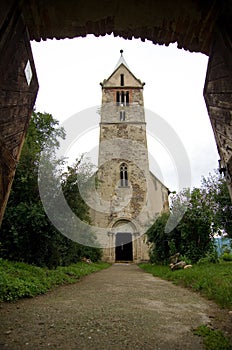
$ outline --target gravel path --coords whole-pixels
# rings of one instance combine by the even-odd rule
[[[202,298],[197,294],[176,286],[171,283],[152,276],[144,272],[135,265],[116,264],[108,269],[95,273],[84,278],[79,282],[73,285],[62,286],[44,295],[31,299],[26,299],[13,303],[4,303],[0,305],[1,310],[0,325],[0,349],[28,349],[32,350],[43,349],[64,349],[99,350],[112,349],[122,350],[126,349],[181,350],[199,350],[204,349],[201,338],[193,335],[192,329],[202,324],[209,324],[225,322],[225,313],[216,307],[215,304]]]

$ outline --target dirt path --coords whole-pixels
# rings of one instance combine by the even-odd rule
[[[139,269],[136,265],[116,265],[86,277],[74,285],[62,286],[45,295],[30,299],[25,299],[13,304],[5,303],[1,304],[0,331],[0,349],[29,349],[33,350],[42,349],[65,349],[98,350],[113,349],[122,350],[126,349],[195,350],[203,349],[202,340],[198,337],[193,335],[192,329],[202,324],[225,321],[225,314],[212,303],[189,291],[157,278],[155,278]]]

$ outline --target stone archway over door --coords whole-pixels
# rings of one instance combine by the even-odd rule
[[[115,260],[118,261],[133,261],[133,251],[132,238],[132,234],[128,232],[117,232],[115,240],[116,240],[115,255]]]

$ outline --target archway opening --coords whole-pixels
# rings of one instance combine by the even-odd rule
[[[116,239],[115,256],[115,260],[118,261],[132,261],[133,259],[133,255],[132,238],[132,234],[127,232],[118,232],[116,235]]]
[[[171,44],[167,47],[155,45],[148,41],[142,42],[138,39],[127,40],[109,35],[99,38],[88,34],[86,38],[65,39],[61,41],[49,40],[42,42],[32,42],[32,48],[40,84],[40,88],[36,104],[36,110],[46,110],[61,122],[73,115],[85,111],[87,107],[93,106],[92,113],[92,119],[95,124],[90,131],[88,127],[81,135],[77,135],[76,141],[72,144],[67,155],[70,165],[83,153],[87,154],[92,163],[98,166],[99,116],[102,89],[94,82],[100,82],[111,73],[118,58],[120,49],[123,48],[126,61],[134,74],[146,83],[144,90],[146,116],[149,111],[156,113],[168,123],[175,131],[185,147],[191,164],[192,178],[192,186],[200,186],[201,178],[217,167],[218,156],[214,138],[202,93],[208,57],[198,53],[192,53],[178,49],[176,44]],[[152,118],[153,123],[147,126],[147,138],[149,153],[150,170],[159,178],[173,191],[179,191],[178,175],[170,155],[159,141],[153,137],[153,126],[156,131],[156,120]],[[82,125],[89,116],[77,116]],[[199,136],[196,144],[195,134]],[[205,154],[209,154],[206,161]],[[194,108],[190,108],[194,103]]]

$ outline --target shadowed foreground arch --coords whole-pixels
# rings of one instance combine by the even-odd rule
[[[232,192],[231,178],[232,172],[232,124],[231,120],[232,68],[232,43],[231,39],[232,25],[232,6],[229,0],[174,0],[152,1],[148,0],[140,1],[134,0],[124,1],[118,0],[112,1],[104,0],[100,1],[90,0],[82,1],[64,0],[2,0],[0,6],[0,144],[1,149],[0,160],[0,224],[4,212],[22,146],[38,90],[38,83],[30,46],[30,40],[45,40],[49,38],[63,39],[93,34],[97,36],[113,33],[126,39],[138,38],[151,40],[155,44],[163,44],[168,45],[173,42],[177,42],[179,47],[190,51],[201,52],[209,56],[209,61],[204,90],[204,95],[221,160],[222,171],[226,174],[231,196]]]

